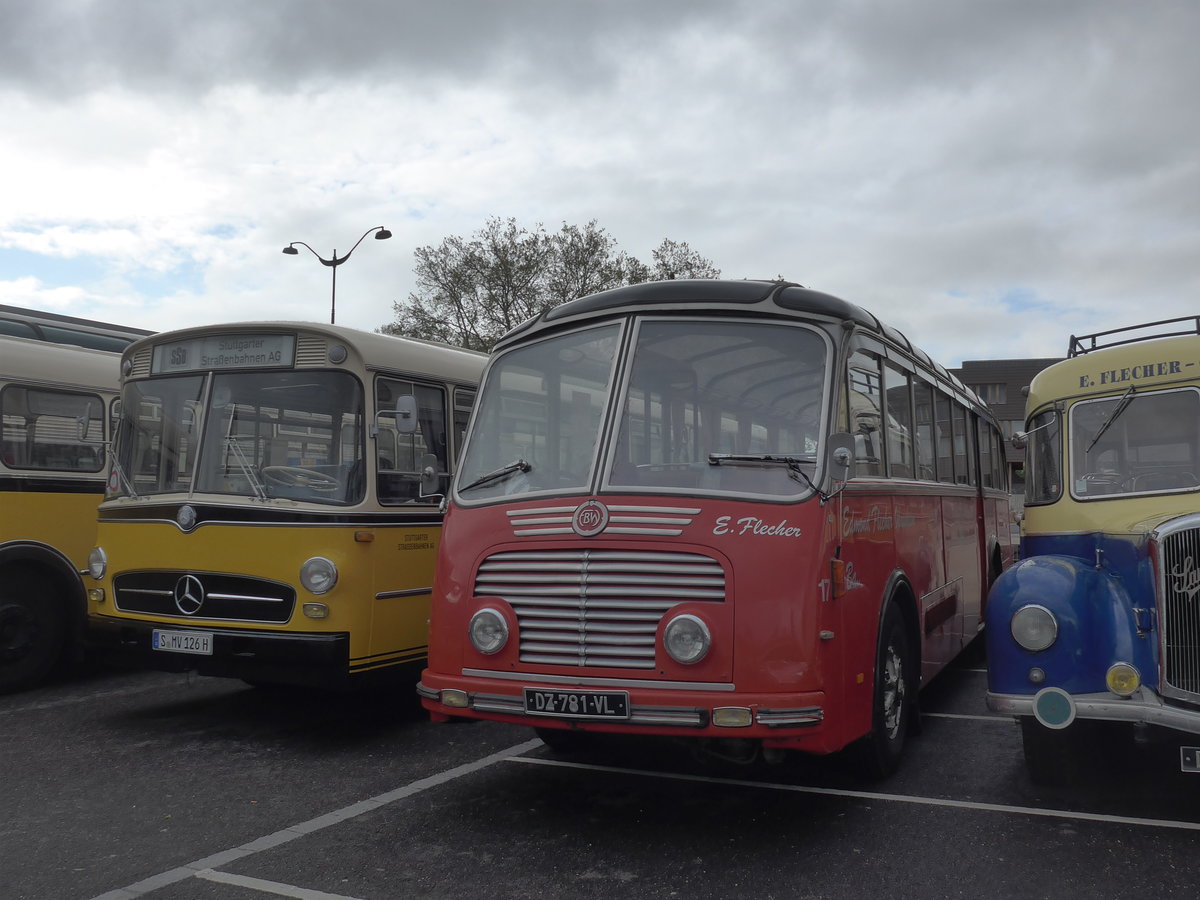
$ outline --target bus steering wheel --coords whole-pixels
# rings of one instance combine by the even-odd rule
[[[340,483],[336,477],[315,470],[298,467],[277,465],[264,467],[261,472],[265,479],[274,484],[282,486],[305,488],[322,493],[335,491],[340,487]]]

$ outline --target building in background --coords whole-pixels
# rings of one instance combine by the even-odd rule
[[[1062,358],[1038,358],[1032,359],[982,360],[965,360],[960,368],[950,371],[970,387],[986,402],[1000,422],[1005,437],[1005,453],[1012,493],[1023,498],[1025,450],[1014,447],[1011,440],[1014,432],[1023,429],[1027,388],[1036,374],[1050,365],[1059,362]],[[1014,498],[1014,505],[1019,508],[1020,498]]]

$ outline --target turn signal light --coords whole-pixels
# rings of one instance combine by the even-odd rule
[[[749,708],[729,707],[715,708],[712,713],[712,724],[721,727],[749,727],[752,723],[752,712]]]
[[[831,562],[831,572],[832,594],[833,598],[840,598],[847,592],[846,569],[846,562],[841,559],[833,559]]]

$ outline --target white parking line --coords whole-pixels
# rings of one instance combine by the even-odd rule
[[[488,767],[542,745],[541,741],[533,739],[479,759],[413,782],[404,786],[262,837],[238,847],[226,850],[155,875],[124,887],[115,889],[98,896],[93,900],[131,900],[158,889],[245,858],[261,851],[273,848],[405,798]]]
[[[1002,722],[1010,724],[1014,723],[1013,717],[1008,715],[962,714],[931,712],[922,710],[921,714],[922,718],[943,718],[950,719],[983,721]]]
[[[1063,810],[980,803],[939,798],[774,783],[604,766],[558,760],[515,756],[508,758],[508,762],[582,769],[590,771],[681,781],[843,797],[847,798],[886,801],[978,811],[996,812],[1080,821],[1088,821],[1194,831],[1200,831],[1200,823],[1182,821],[1128,817]]]
[[[207,869],[196,873],[195,877],[220,883],[249,888],[262,892],[299,900],[357,900],[357,898],[304,888],[231,873],[225,873]]]

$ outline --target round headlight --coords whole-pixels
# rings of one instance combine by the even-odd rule
[[[711,645],[711,636],[708,628],[703,621],[694,615],[684,614],[673,618],[664,629],[663,638],[663,645],[670,657],[681,664],[692,664],[701,660],[707,653]]]
[[[1131,663],[1118,662],[1111,666],[1106,673],[1106,683],[1110,691],[1119,696],[1126,697],[1130,696],[1137,691],[1141,684],[1140,673]]]
[[[1017,610],[1012,617],[1010,628],[1014,640],[1024,649],[1035,652],[1042,651],[1053,645],[1057,636],[1057,623],[1052,613],[1047,609],[1039,605],[1027,605]]]
[[[486,608],[475,613],[469,622],[469,638],[473,647],[481,653],[488,655],[496,653],[506,645],[509,634],[508,625],[503,615],[494,609]]]
[[[314,594],[323,594],[328,592],[336,585],[338,577],[337,566],[331,561],[323,557],[312,557],[301,566],[299,576],[301,584],[310,592]]]
[[[88,558],[88,572],[91,577],[98,580],[102,578],[105,574],[107,569],[107,556],[101,547],[95,547],[90,552]]]

